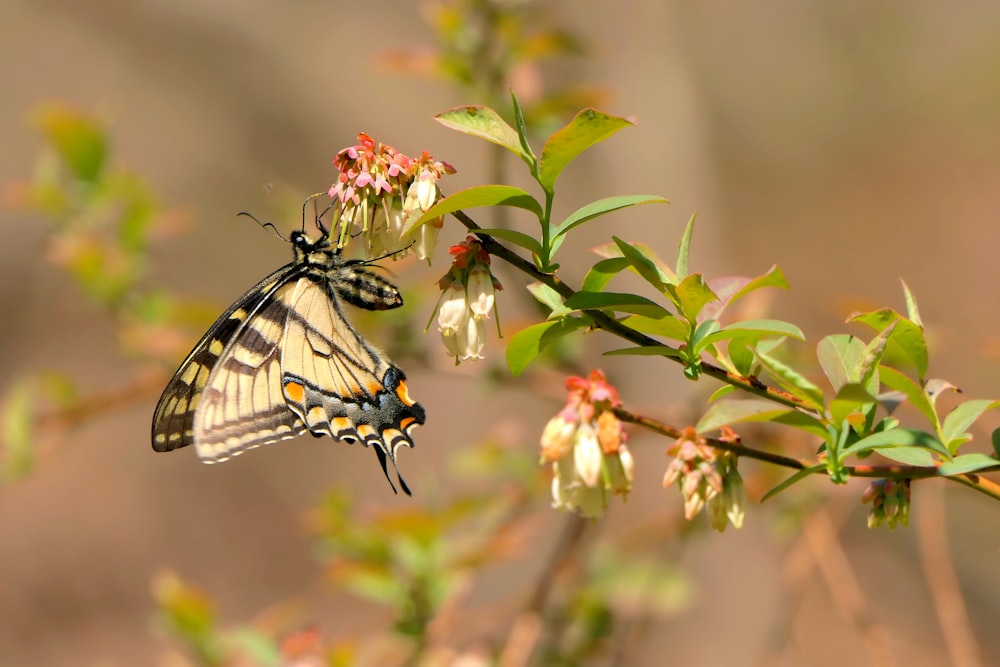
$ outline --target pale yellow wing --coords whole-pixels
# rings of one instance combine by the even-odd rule
[[[409,397],[404,374],[377,350],[362,339],[340,312],[338,301],[326,282],[301,280],[295,290],[284,331],[285,343],[281,351],[281,365],[284,399],[290,409],[313,435],[328,435],[349,444],[357,442],[373,446],[387,476],[387,459],[395,465],[396,452],[400,446],[414,446],[409,431],[426,420],[423,408]],[[400,479],[403,489],[408,492],[405,483]]]
[[[262,307],[249,318],[244,326],[221,351],[205,385],[193,422],[193,440],[198,455],[206,462],[222,461],[255,447],[295,437],[307,430],[302,422],[286,403],[283,392],[280,360],[282,347],[287,344],[285,330],[296,292],[303,284],[312,285],[308,279],[298,278],[279,287]]]

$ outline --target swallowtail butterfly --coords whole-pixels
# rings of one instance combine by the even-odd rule
[[[168,383],[156,407],[152,424],[152,444],[154,451],[169,451],[193,444],[200,458],[207,463],[224,461],[247,450],[310,432],[314,436],[327,435],[350,444],[359,443],[373,448],[394,492],[386,460],[396,466],[396,452],[401,445],[412,447],[411,430],[425,422],[425,409],[409,397],[404,373],[360,336],[343,315],[343,303],[370,310],[395,309],[403,304],[397,287],[368,269],[364,261],[343,259],[317,216],[321,237],[313,241],[302,231],[294,231],[290,238],[295,260],[260,281],[229,307],[201,338]],[[410,495],[409,488],[396,470],[401,489]]]

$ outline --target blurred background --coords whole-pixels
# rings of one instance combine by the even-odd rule
[[[663,194],[673,205],[634,209],[592,225],[563,249],[563,277],[574,285],[592,261],[582,253],[614,233],[672,258],[688,215],[698,211],[692,268],[713,275],[758,275],[777,263],[793,288],[771,295],[770,315],[797,322],[806,332],[805,356],[825,334],[859,330],[843,324],[849,312],[887,305],[903,311],[901,276],[915,293],[932,343],[931,374],[961,386],[967,399],[1000,395],[1000,261],[1000,5],[993,3],[699,3],[648,1],[628,5],[576,0],[544,3],[545,21],[578,37],[587,52],[515,73],[510,84],[529,102],[548,86],[576,85],[598,92],[601,108],[639,123],[585,154],[558,182],[563,215],[594,198],[622,193]],[[45,368],[70,375],[84,394],[139,387],[111,409],[46,442],[32,473],[0,489],[0,664],[15,666],[190,664],[156,619],[155,577],[171,571],[212,599],[221,625],[252,624],[277,613],[315,626],[331,641],[356,641],[391,621],[382,607],[331,587],[307,518],[332,487],[351,491],[361,523],[381,513],[431,504],[471,484],[446,463],[455,455],[486,440],[533,459],[544,422],[561,407],[561,376],[542,372],[513,383],[483,379],[503,366],[503,343],[491,340],[485,361],[454,367],[434,334],[418,337],[400,363],[429,418],[399,462],[417,498],[393,497],[370,452],[309,438],[265,448],[221,466],[202,466],[193,451],[153,454],[148,425],[159,392],[121,351],[113,322],[45,258],[51,254],[46,219],[7,206],[2,210],[0,387]],[[450,106],[480,101],[441,81],[413,76],[388,50],[430,48],[429,2],[215,2],[9,0],[0,7],[3,82],[1,183],[30,180],[43,145],[30,120],[40,104],[57,103],[97,114],[109,126],[114,163],[141,176],[187,226],[153,243],[145,283],[222,308],[291,256],[286,246],[235,213],[247,210],[287,231],[298,225],[297,203],[333,181],[332,156],[363,131],[413,156],[426,149],[459,169],[443,186],[449,191],[491,180],[488,146],[435,124],[432,115]],[[661,489],[666,441],[634,431],[635,492],[591,525],[580,548],[633,541],[677,573],[670,603],[643,615],[624,664],[858,664],[873,659],[885,639],[899,664],[940,665],[956,660],[929,589],[943,545],[951,552],[943,589],[964,599],[970,621],[956,620],[978,643],[979,664],[1000,664],[995,622],[1000,610],[1000,523],[995,503],[952,484],[915,484],[911,529],[868,531],[859,482],[830,491],[822,478],[777,503],[756,506],[762,488],[747,481],[752,502],[744,529],[720,535],[681,526],[677,491]],[[469,586],[467,619],[446,636],[456,653],[503,644],[567,523],[540,494],[501,562]],[[631,409],[681,426],[694,420],[714,382],[688,383],[675,366],[651,374],[649,360],[599,357],[617,343],[598,334],[586,337],[582,368],[603,367]],[[391,265],[419,329],[431,315],[435,281],[447,269],[443,258],[433,266]],[[508,335],[531,321],[518,274],[501,269],[500,310]],[[359,318],[374,343],[389,347],[381,316]],[[814,523],[788,516],[822,505],[825,513]],[[466,236],[449,220],[440,247]],[[989,451],[989,430],[976,431],[978,451]],[[511,180],[527,183],[511,159]],[[599,653],[587,664],[615,664]]]

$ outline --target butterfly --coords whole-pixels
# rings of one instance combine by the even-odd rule
[[[405,374],[359,334],[343,315],[343,303],[369,310],[395,309],[404,303],[397,287],[367,268],[368,261],[342,259],[339,247],[331,244],[318,214],[315,222],[322,235],[315,241],[306,236],[303,214],[303,231],[293,231],[289,239],[295,259],[263,279],[230,306],[201,338],[170,379],[156,407],[152,423],[152,444],[154,451],[171,451],[191,444],[205,463],[224,461],[247,450],[307,433],[317,437],[327,435],[349,444],[359,443],[373,448],[390,485],[396,491],[386,464],[391,461],[402,490],[412,494],[395,465],[399,446],[413,447],[411,430],[425,423],[425,409],[409,397]]]

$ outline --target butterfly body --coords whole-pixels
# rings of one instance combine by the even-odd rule
[[[373,447],[388,478],[387,461],[394,463],[398,446],[413,446],[409,431],[426,420],[423,408],[409,397],[404,373],[361,337],[342,314],[342,302],[373,311],[400,307],[403,300],[397,288],[357,260],[344,260],[324,236],[315,242],[298,230],[290,236],[295,259],[259,282],[224,312],[192,350],[167,385],[153,414],[152,442],[155,451],[169,451],[192,444],[204,462],[220,462],[252,448],[309,433]],[[401,488],[410,493],[400,476]]]

